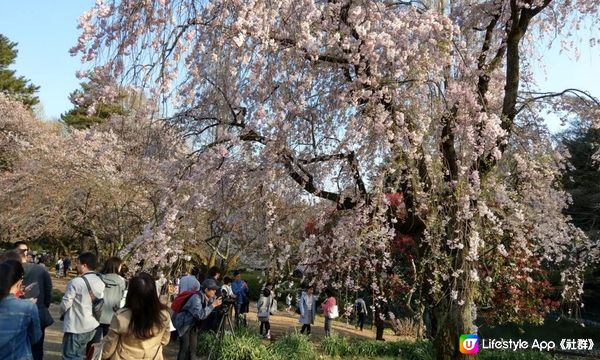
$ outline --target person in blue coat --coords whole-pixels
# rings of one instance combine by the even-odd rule
[[[314,293],[314,286],[308,285],[302,293],[298,302],[300,312],[300,316],[299,321],[302,324],[301,333],[304,334],[306,330],[306,335],[310,335],[311,331],[311,325],[314,324],[316,313],[316,307],[317,297]]]
[[[24,273],[23,265],[18,261],[14,260],[8,260],[0,264],[0,360],[33,360],[31,346],[39,341],[42,336],[39,316],[37,307],[32,301],[19,299],[14,295],[21,290]]]

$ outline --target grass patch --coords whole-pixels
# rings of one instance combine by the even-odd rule
[[[279,360],[280,358],[274,355],[272,351],[264,345],[261,338],[255,333],[245,329],[240,329],[233,335],[228,335],[224,336],[221,342],[217,342],[213,332],[203,333],[199,335],[197,353],[203,355],[207,355],[212,351],[213,357],[217,359],[226,360]]]
[[[275,354],[281,359],[298,360],[309,360],[316,359],[318,355],[315,346],[310,341],[308,337],[296,332],[287,335],[279,339],[270,346]]]
[[[392,342],[384,342],[372,340],[354,340],[350,341],[348,338],[339,336],[335,334],[322,340],[321,347],[323,352],[330,356],[339,357],[362,357],[369,358],[392,357],[410,360],[425,360],[434,359],[433,352],[431,346],[428,342],[408,342],[404,341]]]
[[[206,356],[213,350],[213,358],[225,360],[306,360],[329,359],[351,359],[355,360],[370,359],[435,360],[435,356],[430,342],[423,341],[417,342],[400,341],[396,342],[384,342],[372,340],[359,340],[335,335],[322,339],[320,345],[316,345],[306,336],[299,333],[292,333],[282,337],[272,343],[265,342],[255,333],[247,329],[236,330],[235,335],[227,334],[219,344],[216,340],[213,333],[201,333],[198,340],[198,354]],[[553,359],[552,355],[544,352],[533,351],[525,352],[497,351],[484,351],[479,353],[479,359],[484,360],[546,360]]]

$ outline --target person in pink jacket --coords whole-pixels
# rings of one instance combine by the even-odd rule
[[[331,332],[331,327],[334,316],[332,309],[337,306],[336,300],[332,290],[328,288],[325,291],[326,298],[325,302],[321,306],[325,319],[324,329],[326,336],[330,336]]]

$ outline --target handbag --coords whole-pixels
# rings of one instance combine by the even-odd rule
[[[337,305],[333,305],[330,310],[329,313],[329,318],[334,319],[339,317],[339,309]]]
[[[92,291],[89,283],[85,276],[83,274],[82,278],[85,282],[87,289],[91,299],[92,305],[92,313],[95,319],[99,320],[102,314],[102,310],[104,303],[104,299],[102,298],[97,298],[93,292]]]
[[[104,341],[99,341],[101,342],[94,343],[92,344],[86,354],[86,360],[101,360],[104,345]]]

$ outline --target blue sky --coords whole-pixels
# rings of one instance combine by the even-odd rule
[[[69,93],[78,88],[80,81],[75,77],[75,72],[83,67],[78,58],[69,56],[68,50],[76,43],[78,34],[77,23],[78,16],[94,4],[94,0],[1,0],[0,5],[0,32],[6,36],[12,41],[18,43],[18,53],[16,65],[11,68],[16,69],[18,75],[24,76],[40,87],[39,96],[44,108],[44,112],[48,118],[57,118],[72,107],[68,99]]]
[[[75,44],[78,35],[77,22],[79,15],[94,4],[94,0],[1,0],[0,5],[0,32],[14,42],[18,42],[18,57],[14,67],[18,75],[24,76],[40,87],[39,95],[47,118],[55,119],[72,107],[68,99],[68,94],[79,87],[79,81],[75,76],[75,71],[84,68],[78,58],[69,56],[68,50]],[[556,47],[550,50],[546,62],[546,75],[539,70],[537,78],[544,90],[557,91],[571,87],[590,91],[595,97],[600,97],[600,46],[591,49],[585,45],[588,34],[586,31],[582,36],[581,56],[578,62],[571,60],[567,54],[560,54]],[[554,131],[559,129],[557,120],[549,119],[549,126]]]

